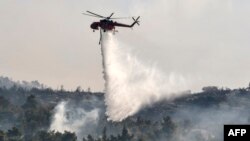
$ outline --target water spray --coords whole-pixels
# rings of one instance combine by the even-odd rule
[[[116,121],[121,121],[128,117],[137,113],[140,109],[144,107],[152,104],[163,99],[170,100],[179,96],[183,94],[182,92],[187,88],[185,79],[181,76],[173,73],[168,76],[167,77],[154,67],[148,67],[140,62],[140,61],[127,50],[128,47],[119,45],[117,40],[111,32],[103,32],[102,35],[101,49],[103,65],[103,70],[105,82],[105,103],[107,107],[106,113],[109,120]]]

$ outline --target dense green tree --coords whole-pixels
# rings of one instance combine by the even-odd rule
[[[76,135],[74,134],[76,133],[73,133],[66,131],[63,133],[52,131],[46,132],[48,131],[39,131],[36,136],[36,137],[33,138],[33,140],[38,141],[76,141],[77,139]]]
[[[138,141],[145,141],[141,138],[139,138]]]
[[[95,141],[93,137],[90,135],[87,136],[87,141]]]
[[[87,141],[87,139],[83,137],[82,141]]]
[[[75,89],[75,93],[80,93],[82,90],[81,86],[77,86],[76,91]]]
[[[102,134],[102,141],[108,141],[106,131],[106,127],[104,127]]]
[[[117,141],[117,138],[115,136],[111,135],[110,137],[110,141]]]
[[[38,102],[37,101],[34,95],[30,95],[29,97],[28,95],[26,102],[23,104],[22,109],[23,107],[22,121],[23,129],[25,137],[25,140],[27,140],[33,137],[37,131],[38,131],[45,128],[45,129],[49,126],[51,114],[49,110],[44,107]]]
[[[9,101],[2,96],[0,96],[0,108],[1,112],[3,110],[5,110],[9,107],[10,103]]]
[[[63,135],[62,136],[62,141],[76,141],[77,139],[76,135],[74,134],[76,133],[70,133],[72,132],[65,131]]]
[[[37,103],[36,99],[34,95],[29,95],[31,96],[28,96],[26,101],[22,107],[25,109],[33,109],[37,108],[38,104],[38,101]]]
[[[52,141],[51,137],[51,133],[49,133],[45,131],[41,131],[39,132],[38,132],[35,138],[36,141]]]
[[[13,128],[7,131],[7,137],[9,141],[21,141],[22,139],[22,135],[18,128],[14,127]]]
[[[203,87],[202,90],[204,93],[213,94],[219,93],[220,91],[220,89],[216,86],[205,86],[207,87]]]
[[[5,141],[5,134],[1,129],[0,132],[0,141]]]
[[[133,135],[130,135],[128,132],[127,128],[124,126],[123,127],[121,136],[118,137],[120,141],[131,141],[131,140],[133,137]]]
[[[165,136],[165,137],[170,138],[171,138],[177,127],[176,125],[168,115],[167,117],[163,118],[163,122],[161,123],[162,127],[162,131]]]

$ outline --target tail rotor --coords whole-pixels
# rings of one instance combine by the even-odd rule
[[[132,18],[137,25],[139,26],[140,25],[139,21],[140,22],[139,20],[140,16],[139,16],[135,19],[133,16]]]

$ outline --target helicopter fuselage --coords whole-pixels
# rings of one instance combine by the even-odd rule
[[[105,31],[110,30],[114,30],[115,28],[115,24],[116,22],[111,21],[113,20],[109,20],[103,19],[105,20],[100,20],[100,22],[93,22],[90,27],[94,30],[98,30],[99,28],[99,27]]]

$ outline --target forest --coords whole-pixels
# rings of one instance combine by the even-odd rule
[[[9,87],[0,84],[0,141],[167,141],[180,141],[184,140],[189,141],[221,141],[223,138],[223,124],[250,124],[250,87],[233,89],[225,88],[219,88],[215,86],[211,86],[203,87],[201,92],[197,93],[191,93],[187,95],[171,101],[163,100],[148,107],[143,108],[136,114],[120,122],[114,122],[107,120],[105,113],[104,93],[85,91],[79,88],[79,87],[72,91],[68,91],[63,89],[56,90],[46,87],[25,87],[21,85],[14,84]],[[61,127],[66,130],[54,130],[55,127],[58,127],[55,117],[56,110],[62,101],[66,102],[63,115],[66,121]],[[97,116],[93,119],[91,115],[86,121],[85,117],[90,115],[97,108]],[[74,123],[83,125],[81,127],[73,126]],[[80,113],[78,112],[83,110],[85,114]],[[80,122],[86,122],[83,124]]]

